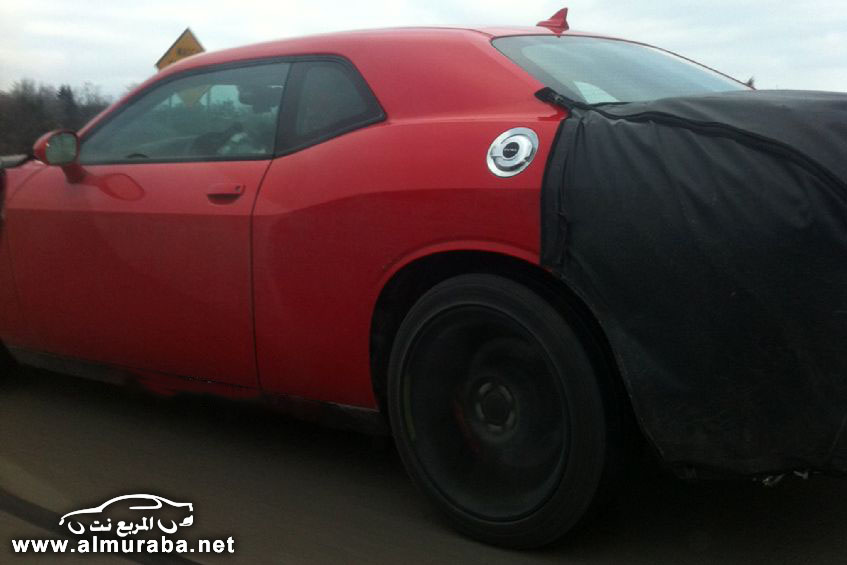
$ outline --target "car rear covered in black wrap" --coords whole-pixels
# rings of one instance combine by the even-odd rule
[[[589,305],[608,336],[641,426],[665,460],[690,474],[697,471],[758,475],[795,470],[847,471],[847,346],[847,95],[821,92],[747,91],[667,98],[644,102],[588,105],[544,89],[538,97],[569,107],[570,115],[562,124],[549,161],[542,196],[542,260]]]

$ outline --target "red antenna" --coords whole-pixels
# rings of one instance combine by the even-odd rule
[[[536,23],[536,25],[540,27],[545,27],[560,35],[560,34],[569,29],[569,25],[567,21],[568,8],[565,7],[554,14],[550,19]]]

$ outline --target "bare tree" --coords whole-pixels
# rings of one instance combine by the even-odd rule
[[[111,100],[102,94],[99,87],[90,83],[85,83],[81,89],[74,89],[69,85],[62,85],[57,89],[51,85],[39,84],[29,79],[23,79],[14,83],[7,92],[0,91],[0,154],[29,153],[35,140],[45,132],[60,128],[76,131],[95,115],[107,107]]]

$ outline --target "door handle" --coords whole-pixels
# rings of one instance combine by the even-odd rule
[[[207,191],[207,198],[214,204],[227,204],[233,202],[243,194],[245,190],[245,186],[243,184],[222,183],[211,186]]]

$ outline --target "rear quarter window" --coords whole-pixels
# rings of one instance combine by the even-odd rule
[[[279,128],[278,153],[287,153],[319,143],[384,119],[384,113],[366,82],[350,64],[339,60],[300,61],[294,64],[291,77],[291,90],[284,103],[285,114]]]

